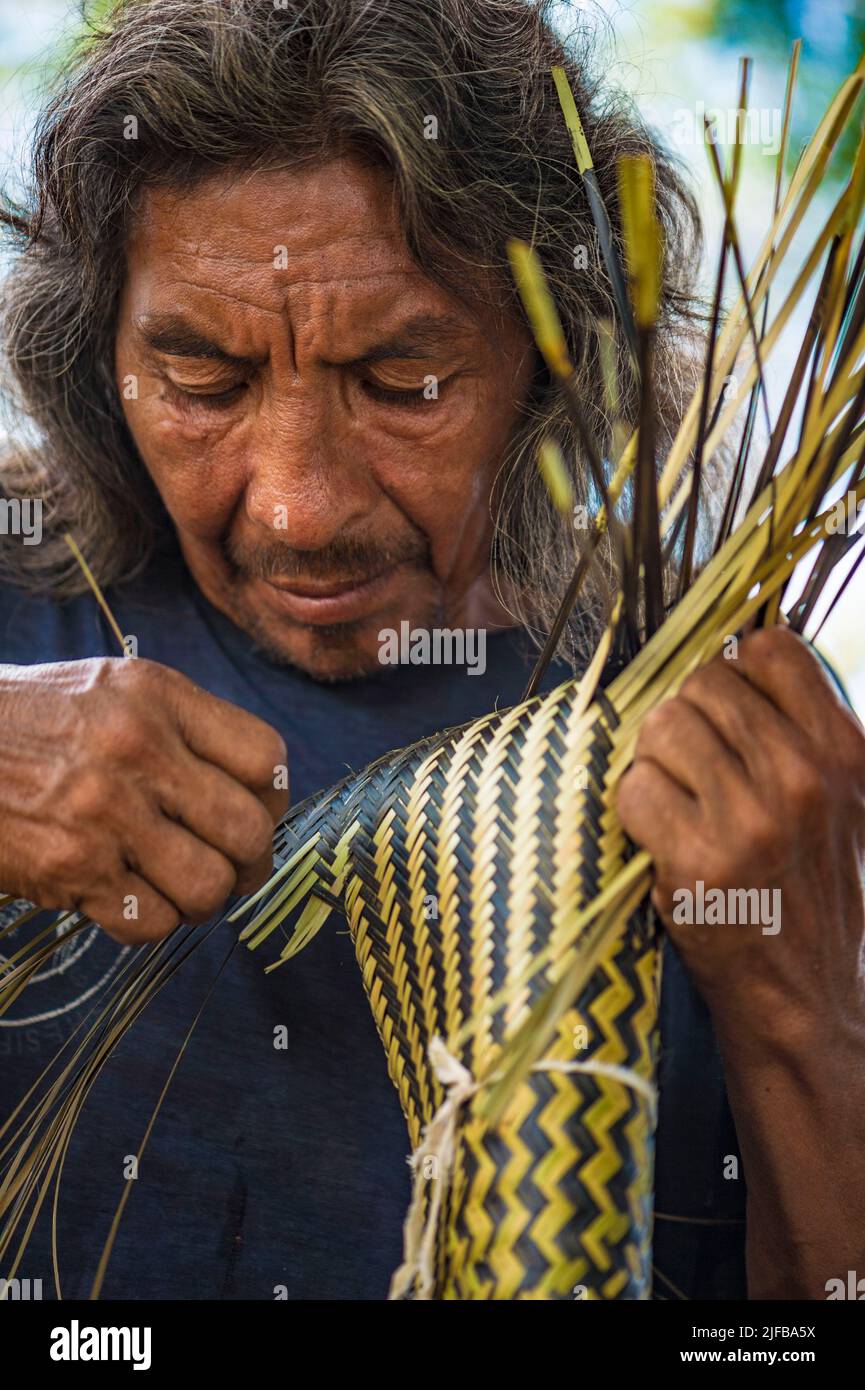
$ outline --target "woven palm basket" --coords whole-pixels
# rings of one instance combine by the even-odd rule
[[[629,853],[622,831],[605,808],[605,788],[615,734],[610,703],[581,714],[574,681],[548,695],[436,737],[390,757],[294,809],[276,848],[285,866],[272,882],[266,905],[243,934],[256,946],[273,930],[273,923],[309,886],[344,905],[365,987],[407,1123],[415,1170],[416,1198],[406,1242],[418,1265],[401,1269],[392,1291],[432,1298],[642,1298],[649,1290],[658,970],[657,937],[648,913],[635,910],[625,935],[602,954],[577,1004],[562,1015],[544,1058],[518,1087],[497,1123],[486,1117],[474,1081],[494,1077],[504,1041],[514,1038],[548,988],[560,980],[581,914],[612,881]],[[332,905],[314,895],[298,933],[321,926]],[[495,1000],[517,987],[506,1006],[494,1012]],[[485,1026],[467,1034],[467,1024],[483,1016]]]

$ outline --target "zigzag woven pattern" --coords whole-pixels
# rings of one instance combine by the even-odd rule
[[[346,913],[369,1000],[415,1151],[447,1094],[428,1056],[431,1039],[439,1037],[476,1081],[493,1076],[497,1058],[532,1006],[560,977],[567,938],[579,913],[607,886],[629,852],[616,818],[604,810],[604,785],[617,731],[608,704],[582,711],[574,681],[542,698],[444,733],[392,755],[295,808],[276,843],[281,868],[244,936],[255,947],[305,898],[307,903],[283,957],[291,956],[339,905]],[[607,1072],[557,1069],[575,1063],[626,1068],[651,1084],[655,1071],[659,956],[654,929],[642,909],[631,915],[626,934],[600,957],[576,1006],[563,1016],[543,1060],[516,1089],[501,1120],[492,1125],[483,1113],[483,1086],[462,1106],[435,1238],[433,1297],[461,1299],[644,1298],[649,1296],[654,1123],[650,1099]],[[426,1215],[435,1183],[443,1176],[420,1151]],[[505,1004],[493,1002],[510,988]]]

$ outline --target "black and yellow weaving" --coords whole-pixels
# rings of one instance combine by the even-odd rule
[[[634,912],[626,935],[602,955],[578,1002],[560,1020],[543,1062],[519,1085],[497,1123],[483,1114],[481,1090],[465,1102],[449,1176],[420,1140],[447,1095],[430,1059],[430,1043],[437,1037],[476,1080],[493,1075],[503,1041],[511,1038],[548,987],[556,982],[580,911],[595,900],[627,853],[622,832],[603,807],[612,740],[606,713],[581,714],[576,681],[541,699],[489,716],[393,756],[294,809],[276,847],[285,867],[272,879],[267,902],[244,933],[257,946],[303,892],[315,887],[285,957],[329,916],[332,898],[344,904],[368,996],[406,1119],[427,1203],[437,1182],[444,1183],[434,1255],[434,1284],[420,1295],[438,1298],[635,1298],[648,1297],[654,1126],[651,1086],[654,1071],[658,960],[655,933],[646,912]],[[504,1007],[492,1013],[494,998],[516,984],[544,948],[547,958]],[[640,1090],[607,1071],[559,1069],[574,1063],[631,1069],[646,1085]]]

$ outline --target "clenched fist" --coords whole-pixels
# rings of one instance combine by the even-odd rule
[[[205,922],[232,893],[246,894],[260,886],[272,868],[272,834],[289,801],[282,770],[287,756],[283,739],[263,721],[200,689],[180,673],[142,659],[94,659],[42,665],[0,666],[0,889],[46,908],[82,911],[119,941],[134,943],[162,938],[180,922]]]

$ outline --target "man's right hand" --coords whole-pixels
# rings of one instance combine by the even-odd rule
[[[137,943],[164,937],[180,922],[205,922],[233,893],[245,895],[260,886],[271,872],[273,830],[290,803],[288,791],[274,789],[278,769],[286,767],[285,741],[264,721],[206,692],[175,671],[147,660],[102,658],[32,666],[0,666],[0,889],[46,908],[82,911],[122,943]]]

